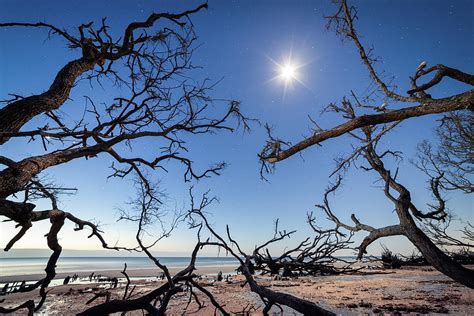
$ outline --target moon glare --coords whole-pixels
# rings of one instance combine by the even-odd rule
[[[287,64],[283,66],[281,66],[280,73],[281,78],[288,82],[293,80],[296,79],[296,67],[290,63]]]

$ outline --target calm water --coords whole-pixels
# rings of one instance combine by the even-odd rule
[[[92,271],[117,270],[122,271],[126,262],[129,270],[133,269],[154,268],[154,264],[148,258],[142,257],[59,257],[56,273],[70,273]],[[49,257],[28,257],[26,258],[0,258],[0,277],[5,276],[10,276],[24,274],[43,274]],[[198,257],[196,266],[210,266],[237,265],[237,261],[233,258],[229,257]],[[161,257],[160,262],[170,267],[182,267],[189,265],[190,257]]]

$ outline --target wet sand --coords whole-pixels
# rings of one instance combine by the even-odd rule
[[[207,266],[197,267],[196,273],[204,275],[209,274],[217,274],[220,270],[224,273],[231,273],[235,272],[236,266],[232,265],[223,265],[221,266]],[[4,276],[0,277],[0,283],[12,282],[17,281],[36,281],[42,279],[46,274],[24,274],[26,275]],[[155,268],[145,268],[141,269],[127,269],[127,274],[131,277],[154,277],[158,276],[162,272]],[[109,277],[115,277],[120,278],[124,277],[120,270],[104,270],[102,271],[95,271],[95,274],[98,274]],[[169,267],[170,273],[174,274],[179,271],[180,271],[185,267]],[[71,273],[57,273],[56,279],[63,279],[67,276],[71,276]],[[93,272],[78,272],[77,275],[85,277],[91,274]]]
[[[285,280],[274,280],[273,278],[257,276],[257,281],[262,285],[267,286],[276,291],[289,293],[312,301],[338,314],[351,315],[377,314],[382,313],[390,315],[407,314],[433,314],[474,315],[474,291],[453,281],[431,268],[406,268],[399,270],[383,270],[381,274],[361,275],[349,275],[293,278]],[[202,278],[200,282],[208,290],[214,294],[217,301],[224,305],[226,310],[232,313],[240,312],[245,308],[250,311],[250,315],[261,315],[262,303],[256,295],[250,292],[247,285],[242,287],[244,281],[241,275],[232,276],[228,282],[215,282],[215,276],[209,275]],[[73,284],[57,286],[52,289],[41,313],[51,315],[67,315],[87,309],[85,302],[109,285],[87,284],[77,284]],[[214,309],[207,298],[198,293],[199,300],[207,306],[199,311],[196,303],[191,303],[185,311],[190,294],[183,292],[174,297],[169,306],[167,315],[179,315],[192,313],[196,315],[214,315]],[[136,284],[135,296],[146,293],[162,284],[162,281],[137,280],[132,283]],[[2,305],[15,305],[29,298],[35,298],[35,293],[17,293],[3,297],[7,300]],[[119,284],[118,288],[111,290],[111,299],[121,298],[125,284]],[[225,267],[208,267],[200,271],[201,274],[222,271],[226,274]],[[291,310],[284,309],[284,315],[298,315]],[[101,303],[105,298],[99,298],[90,305]],[[274,315],[280,314],[278,308],[272,308]],[[126,315],[142,315],[140,311]]]

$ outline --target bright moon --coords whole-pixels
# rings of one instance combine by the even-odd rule
[[[281,68],[281,72],[280,74],[283,79],[288,82],[296,78],[296,66],[295,68],[292,64],[288,64],[282,67]]]
[[[285,95],[288,88],[294,87],[294,84],[300,84],[306,87],[302,79],[304,77],[301,70],[306,64],[300,64],[297,60],[292,58],[291,52],[288,57],[280,63],[268,57],[275,67],[273,69],[275,76],[270,79],[269,81],[275,80],[284,86],[283,93]]]

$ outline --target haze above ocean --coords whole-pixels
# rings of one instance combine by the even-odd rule
[[[148,269],[156,267],[150,259],[146,257],[86,257],[83,256],[79,257],[60,257],[58,261],[56,273],[75,273],[82,272],[114,270],[122,271],[125,263],[127,263],[127,268],[131,270],[138,269]],[[0,277],[18,275],[39,274],[43,273],[49,257],[18,257],[16,258],[0,258]],[[237,265],[238,261],[234,258],[230,257],[197,257],[196,267],[210,266]],[[190,261],[190,257],[160,257],[160,262],[170,267],[183,267],[188,265]]]

